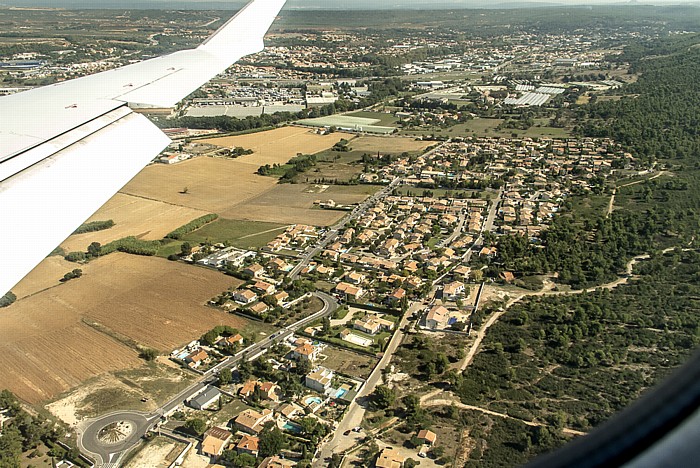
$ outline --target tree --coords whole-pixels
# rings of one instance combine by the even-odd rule
[[[92,242],[88,247],[87,251],[90,256],[94,257],[98,257],[101,253],[101,244],[98,242]]]
[[[150,348],[145,348],[140,351],[140,352],[139,356],[143,359],[147,361],[153,361],[158,357],[159,353],[157,350]]]
[[[394,403],[396,399],[397,395],[395,390],[385,385],[378,385],[373,393],[372,405],[379,409],[385,409],[391,407]]]
[[[16,296],[12,291],[8,291],[4,296],[0,297],[0,307],[6,307],[12,304],[16,300]]]
[[[223,368],[219,373],[218,380],[219,378],[219,384],[222,385],[227,385],[231,383],[232,381],[232,373],[231,369],[227,368]]]
[[[194,418],[187,421],[184,426],[187,431],[197,436],[201,436],[205,432],[207,428],[206,422],[199,418]]]
[[[280,429],[275,426],[272,427],[268,426],[261,431],[259,438],[260,438],[259,445],[259,455],[262,457],[272,456],[278,454],[287,444],[287,439],[285,434]]]
[[[181,256],[187,256],[191,254],[192,252],[192,245],[188,242],[184,242],[181,246]]]

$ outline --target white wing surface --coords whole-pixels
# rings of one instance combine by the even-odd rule
[[[170,141],[158,128],[141,115],[133,113],[130,107],[171,107],[242,57],[263,50],[263,37],[286,0],[253,0],[240,11],[198,48],[179,52],[112,70],[0,98],[0,296],[9,290],[163,149]]]

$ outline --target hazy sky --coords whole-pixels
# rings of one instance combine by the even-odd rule
[[[627,3],[663,5],[692,3],[700,5],[700,0],[349,0],[288,0],[286,8],[291,9],[415,9],[456,8],[497,8],[501,5],[514,6],[529,4],[536,6],[555,5],[559,6],[572,5],[578,5],[623,4]],[[244,0],[66,0],[0,0],[0,5],[23,6],[29,6],[97,8],[172,8],[236,8],[248,2]]]

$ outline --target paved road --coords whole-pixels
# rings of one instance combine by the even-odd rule
[[[85,454],[94,458],[97,466],[111,467],[116,466],[126,453],[134,447],[140,439],[161,416],[171,411],[201,391],[207,386],[216,383],[218,373],[225,368],[233,368],[244,358],[248,359],[267,349],[285,339],[295,331],[320,318],[332,314],[339,305],[333,297],[321,292],[317,292],[313,294],[323,301],[323,308],[319,311],[284,328],[228,358],[209,370],[193,384],[179,393],[151,414],[145,414],[134,411],[124,411],[104,416],[89,422],[80,433],[78,443],[80,450]],[[133,430],[129,436],[117,444],[106,444],[99,440],[97,435],[104,427],[119,421],[126,421],[132,424]]]
[[[395,178],[390,184],[374,194],[353,209],[352,212],[331,228],[319,242],[313,247],[307,248],[301,260],[290,273],[289,277],[293,280],[297,278],[304,267],[329,244],[333,243],[338,236],[340,230],[344,228],[347,223],[365,213],[369,207],[373,206],[377,201],[387,196],[400,182],[401,178]]]
[[[400,322],[382,357],[370,375],[356,398],[349,406],[343,418],[338,425],[331,439],[323,445],[312,464],[313,468],[321,468],[327,466],[327,459],[335,453],[340,453],[354,446],[366,435],[361,432],[350,432],[346,437],[344,433],[361,424],[364,417],[368,396],[372,393],[382,378],[382,372],[388,365],[393,355],[404,338],[404,329],[413,313],[424,307],[423,302],[417,302],[412,304]]]

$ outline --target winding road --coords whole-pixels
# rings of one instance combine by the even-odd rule
[[[324,303],[321,310],[284,328],[228,358],[210,369],[195,382],[172,398],[153,412],[149,414],[133,411],[122,411],[111,413],[83,423],[79,426],[78,447],[84,454],[95,459],[96,465],[108,468],[119,466],[123,458],[161,417],[191,398],[208,386],[216,383],[218,373],[225,368],[233,369],[242,360],[264,351],[288,337],[296,330],[322,317],[331,315],[339,306],[333,297],[321,292],[312,293]]]

